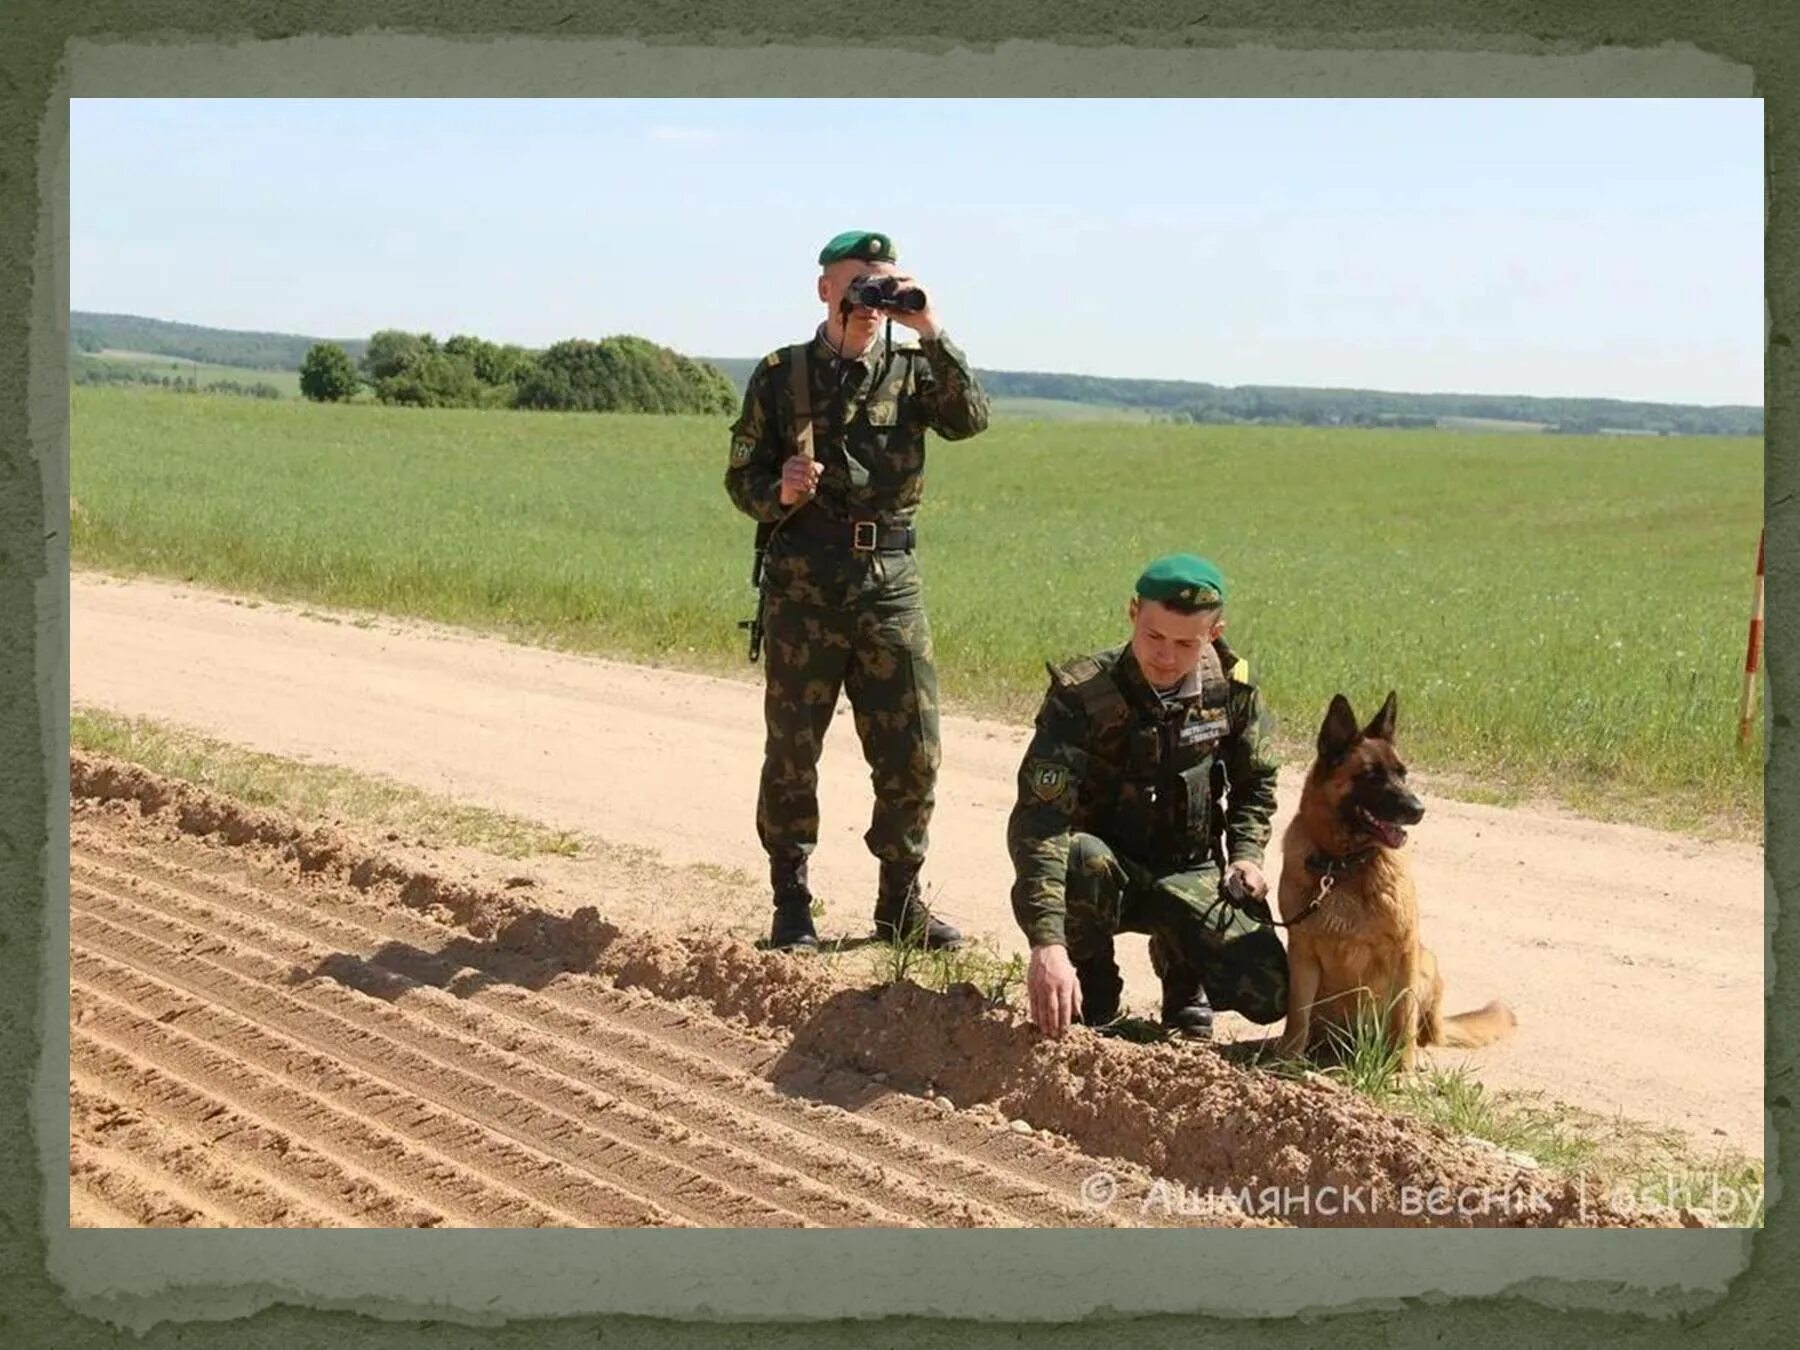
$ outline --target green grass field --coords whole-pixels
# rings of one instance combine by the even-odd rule
[[[1760,829],[1762,750],[1734,747],[1735,710],[1762,498],[1761,441],[1025,423],[999,424],[974,442],[931,445],[921,550],[946,702],[967,710],[1028,719],[1044,687],[1043,662],[1124,639],[1126,593],[1144,559],[1175,548],[1218,558],[1233,586],[1228,635],[1249,660],[1290,745],[1302,754],[1332,693],[1344,690],[1366,717],[1390,688],[1399,689],[1401,744],[1415,765],[1469,796],[1546,795],[1586,811],[1697,830],[1751,834]],[[727,436],[716,419],[426,410],[186,397],[149,389],[72,389],[72,541],[76,564],[184,579],[237,591],[472,625],[555,646],[749,674],[736,621],[749,615],[749,526],[722,493]]]
[[[1149,411],[1049,398],[1021,397],[997,397],[992,400],[992,416],[996,423],[1018,421],[1151,423],[1154,419]]]

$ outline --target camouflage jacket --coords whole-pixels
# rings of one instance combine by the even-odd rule
[[[812,398],[815,454],[823,466],[815,505],[837,519],[875,519],[886,525],[910,524],[922,495],[925,430],[951,441],[974,436],[988,426],[989,404],[960,349],[945,337],[924,340],[916,347],[891,346],[880,336],[865,356],[839,361],[821,333],[811,342],[807,361]],[[773,522],[784,514],[778,495],[781,466],[792,452],[793,399],[789,381],[790,352],[785,348],[766,356],[749,378],[741,415],[731,429],[731,455],[724,486],[737,508],[760,522]]]
[[[1033,946],[1064,942],[1065,880],[1072,833],[1099,836],[1119,854],[1162,874],[1211,865],[1216,838],[1223,830],[1226,861],[1262,862],[1275,809],[1277,772],[1270,720],[1245,666],[1221,643],[1205,650],[1199,671],[1166,701],[1146,682],[1127,644],[1050,669],[1051,681],[1017,777],[1017,798],[1006,832],[1016,875],[1011,898],[1016,919]],[[1223,768],[1226,803],[1222,820],[1216,819],[1211,779],[1215,763]]]

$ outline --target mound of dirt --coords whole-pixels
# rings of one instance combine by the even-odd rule
[[[604,919],[605,899],[556,915],[505,889],[441,877],[337,830],[310,826],[98,755],[71,755],[72,1214],[76,1223],[499,1225],[1030,1224],[1674,1225],[1692,1217],[1661,1211],[1616,1212],[1600,1189],[1549,1177],[1328,1085],[1242,1068],[1202,1045],[1135,1045],[1079,1030],[1053,1043],[967,986],[939,995],[908,984],[857,988],[822,964],[719,937],[675,937],[624,930]]]

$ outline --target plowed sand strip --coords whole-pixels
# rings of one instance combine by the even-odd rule
[[[465,1183],[458,1189],[463,1196],[479,1194],[481,1184],[441,1158],[413,1150],[393,1138],[381,1136],[324,1105],[283,1091],[260,1092],[253,1072],[243,1072],[221,1092],[192,1084],[165,1064],[154,1064],[117,1048],[89,1032],[92,1020],[72,1032],[71,1063],[75,1072],[107,1087],[114,1095],[199,1129],[221,1125],[218,1147],[237,1156],[250,1150],[261,1164],[264,1150],[278,1154],[292,1169],[287,1173],[296,1186],[309,1186],[329,1203],[339,1198],[360,1225],[384,1227],[493,1226],[487,1207],[475,1205],[430,1206],[390,1189],[393,1185],[424,1190],[440,1185],[430,1177],[456,1176]],[[398,1183],[372,1179],[376,1175],[319,1146],[320,1137],[328,1137],[401,1175]],[[288,1118],[291,1128],[311,1129],[313,1141],[304,1142],[242,1108],[241,1097],[268,1098],[272,1114]],[[226,1103],[230,1093],[239,1104]]]
[[[591,978],[563,975],[533,994],[510,981],[538,985],[544,977],[537,968],[402,907],[350,900],[333,888],[271,887],[298,897],[289,903],[222,874],[215,854],[191,845],[180,851],[206,863],[204,879],[161,859],[122,851],[86,838],[108,856],[106,864],[84,855],[77,868],[151,887],[155,904],[172,904],[168,891],[260,916],[348,952],[376,952],[377,963],[422,983],[452,989],[462,1001],[500,1008],[535,1025],[552,1024],[557,1035],[581,1040],[584,1048],[612,1047],[623,1064],[650,1068],[679,1086],[721,1090],[731,1081],[758,1095],[807,1133],[865,1151],[877,1166],[891,1168],[898,1155],[916,1159],[928,1184],[941,1188],[953,1175],[964,1190],[981,1177],[960,1175],[970,1161],[938,1147],[946,1141],[1000,1169],[1001,1193],[974,1192],[991,1203],[1042,1195],[1046,1179],[1058,1182],[1057,1213],[1042,1220],[1061,1224],[1095,1220],[1077,1190],[1095,1160],[955,1114],[944,1116],[932,1104],[906,1094],[886,1092],[864,1074],[807,1066],[779,1044],[666,1001],[611,989]],[[788,1094],[799,1090],[856,1111],[853,1117]],[[782,1060],[780,1093],[760,1076]],[[356,972],[335,967],[330,973],[350,983]],[[463,966],[458,957],[481,961],[480,970]]]
[[[364,1023],[315,1012],[288,995],[243,979],[199,958],[146,947],[143,939],[77,908],[71,929],[83,949],[160,986],[161,998],[197,1005],[182,1015],[186,1028],[204,1030],[235,1051],[242,1042],[265,1054],[269,1039],[285,1043],[284,1052],[333,1061],[324,1077],[347,1072],[407,1101],[388,1124],[425,1111],[442,1123],[451,1138],[470,1140],[478,1152],[513,1169],[515,1185],[549,1204],[582,1215],[586,1222],[606,1226],[703,1222],[715,1211],[728,1223],[795,1222],[790,1215],[773,1215],[743,1196],[678,1173],[668,1175],[667,1203],[608,1177],[592,1161],[607,1144],[582,1138],[579,1123],[520,1109],[520,1100],[503,1086],[409,1052]]]
[[[243,1170],[271,1182],[278,1181],[337,1226],[438,1227],[450,1222],[444,1212],[390,1189],[379,1179],[345,1159],[299,1139],[237,1106],[229,1105],[172,1074],[85,1041],[80,1053],[71,1052],[72,1106],[75,1092],[85,1092],[125,1106],[144,1119],[158,1122]]]
[[[89,1188],[96,1178],[88,1176],[72,1177],[70,1189],[70,1207],[69,1226],[73,1228],[94,1229],[131,1229],[145,1226],[139,1219],[112,1204]]]
[[[286,1099],[274,1118],[298,1122],[317,1115],[323,1128],[345,1130],[371,1159],[393,1154],[407,1185],[464,1214],[472,1226],[615,1226],[680,1221],[622,1201],[554,1160],[536,1156],[513,1143],[268,1029],[219,1009],[103,956],[77,947],[70,958],[77,981],[71,1003],[90,1019],[81,1026],[115,1050],[135,1050],[212,1091],[246,1091]],[[179,1018],[183,1026],[164,1025],[164,1019]]]
[[[600,1093],[574,1079],[543,1070],[522,1056],[469,1037],[447,1033],[388,1004],[322,979],[290,991],[283,1026],[315,1043],[359,1044],[359,1033],[371,1039],[376,1053],[346,1056],[346,1062],[364,1064],[375,1058],[396,1082],[422,1090],[435,1081],[438,1092],[457,1102],[483,1097],[489,1104],[481,1117],[499,1119],[513,1136],[658,1195],[711,1196],[706,1208],[689,1214],[699,1222],[722,1210],[740,1227],[756,1222],[896,1225],[905,1221],[892,1212],[844,1197],[800,1172],[776,1167],[751,1154],[661,1120],[641,1108]],[[290,961],[274,961],[252,949],[225,947],[201,959],[179,956],[181,945],[196,934],[127,900],[80,896],[78,908],[135,937],[160,971],[179,973],[187,986],[218,1000],[220,983],[205,966],[246,982],[274,986],[293,969]],[[760,1206],[751,1207],[754,1199],[734,1181],[762,1193]],[[972,1217],[994,1224],[1001,1216],[977,1214]]]
[[[213,1227],[242,1226],[239,1217],[196,1191],[164,1175],[135,1155],[74,1137],[70,1142],[70,1171],[72,1179],[96,1192],[112,1206],[130,1216],[139,1227]]]
[[[166,1121],[146,1117],[94,1090],[92,1080],[77,1074],[71,1087],[71,1120],[74,1140],[89,1147],[128,1155],[166,1191],[170,1183],[202,1198],[233,1226],[270,1227],[338,1227],[339,1218],[316,1208],[277,1179],[234,1166]]]
[[[351,958],[338,955],[332,972],[346,983],[404,1006],[404,1012],[320,980],[290,990],[297,999],[356,1018],[377,1016],[390,1038],[433,1054],[444,1064],[483,1063],[516,1093],[588,1121],[604,1112],[609,1134],[632,1128],[654,1149],[665,1136],[682,1150],[732,1174],[734,1179],[794,1208],[806,1207],[813,1222],[893,1224],[906,1221],[892,1207],[935,1225],[1093,1222],[1099,1215],[1050,1193],[1044,1181],[1023,1185],[960,1160],[915,1179],[885,1163],[867,1160],[738,1108],[741,1097],[775,1100],[770,1085],[744,1075],[714,1072],[700,1095],[635,1069],[626,1060],[608,1060],[521,1022],[371,966],[346,971]],[[249,916],[140,882],[136,898],[81,899],[84,906],[110,905],[104,917],[167,949],[207,945],[207,959],[259,983],[272,984],[318,965],[326,950]],[[945,1171],[1019,1207],[1000,1212],[946,1188]],[[96,870],[83,866],[75,884],[85,898]],[[868,1194],[882,1205],[850,1200],[844,1190]],[[744,1138],[766,1158],[725,1142]],[[593,1089],[596,1079],[619,1092],[612,1098]],[[985,1129],[982,1140],[1017,1137]],[[1084,1177],[1092,1164],[1068,1169]]]
[[[1019,1214],[1018,1223],[1130,1223],[1125,1205],[1114,1205],[1114,1215],[1098,1215],[1080,1200],[1079,1186],[1095,1170],[1095,1159],[937,1108],[906,1094],[889,1093],[864,1075],[790,1063],[779,1091],[755,1074],[782,1056],[782,1047],[664,1001],[608,989],[586,977],[565,976],[541,995],[489,982],[493,977],[432,956],[426,945],[444,946],[451,930],[399,907],[343,904],[334,889],[306,889],[306,906],[277,900],[209,870],[205,880],[164,863],[104,850],[130,870],[81,858],[76,874],[128,883],[164,909],[186,897],[205,932],[225,920],[211,904],[276,921],[349,951],[380,949],[381,960],[432,985],[456,987],[465,994],[456,1003],[498,1007],[594,1054],[596,1045],[612,1046],[615,1062],[627,1069],[652,1065],[665,1084],[701,1092],[752,1096],[764,1118],[786,1122],[800,1132],[801,1161],[838,1144],[867,1158],[863,1165],[876,1179],[905,1177],[895,1162],[905,1160],[918,1183],[933,1194],[952,1189]],[[1154,1180],[1128,1164],[1113,1166],[1122,1197],[1147,1193]],[[367,985],[369,967],[355,968],[340,958],[329,972],[345,983]],[[788,1094],[800,1090],[859,1113],[853,1116]],[[325,916],[327,908],[372,924]],[[480,946],[461,936],[451,947]]]
[[[882,1089],[862,1075],[819,1071],[806,1086],[837,1102],[895,1119],[885,1126],[779,1092],[754,1074],[776,1058],[780,1048],[669,1004],[605,989],[587,978],[565,977],[542,995],[494,984],[456,1000],[424,986],[455,984],[460,973],[472,989],[478,973],[432,956],[423,944],[442,946],[454,931],[392,907],[342,905],[327,887],[307,892],[308,908],[275,898],[210,870],[203,880],[164,862],[103,847],[107,860],[79,857],[74,875],[114,893],[123,890],[184,922],[163,935],[171,942],[224,931],[306,970],[317,969],[320,947],[381,952],[405,977],[341,955],[329,971],[342,981],[390,999],[435,1000],[420,1012],[491,1042],[499,1034],[532,1061],[655,1107],[695,1129],[730,1129],[779,1162],[828,1173],[833,1185],[867,1195],[933,1223],[971,1222],[966,1201],[946,1197],[951,1188],[1008,1212],[1003,1222],[1068,1224],[1125,1221],[1128,1206],[1114,1206],[1115,1217],[1098,1214],[1079,1200],[1079,1184],[1094,1171],[1094,1161]],[[1117,1169],[1123,1196],[1148,1187],[1151,1179]],[[727,1095],[736,1109],[721,1115],[709,1099]],[[946,1137],[961,1149],[983,1155],[979,1161],[941,1147]],[[680,1047],[681,1040],[697,1044],[701,1054]],[[502,1023],[481,1020],[505,1012]]]

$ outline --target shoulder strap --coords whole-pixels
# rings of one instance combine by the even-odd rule
[[[1222,637],[1214,640],[1213,645],[1226,676],[1230,682],[1245,685],[1251,684],[1249,663],[1236,653]]]
[[[793,425],[791,432],[794,453],[809,460],[814,458],[813,439],[814,433],[810,378],[807,353],[809,343],[796,344],[789,349],[789,378],[793,409]]]
[[[1076,658],[1060,666],[1050,666],[1050,672],[1056,685],[1076,697],[1092,724],[1108,725],[1128,711],[1125,695],[1104,665],[1092,656]]]
[[[1201,704],[1205,707],[1220,707],[1225,705],[1229,698],[1229,686],[1225,664],[1215,646],[1208,644],[1202,648],[1198,672],[1201,689]]]

